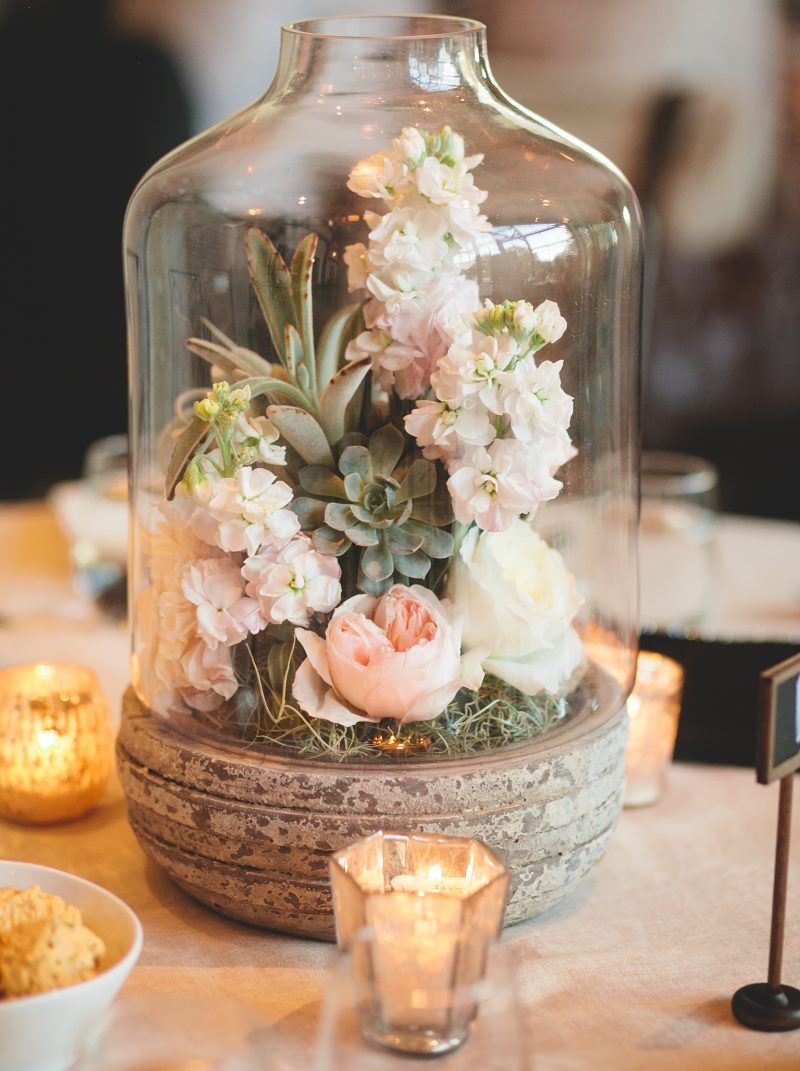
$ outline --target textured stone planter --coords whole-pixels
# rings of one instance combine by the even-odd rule
[[[130,690],[124,698],[117,764],[127,800],[131,825],[146,853],[193,897],[229,917],[288,933],[333,939],[333,921],[328,879],[328,854],[376,830],[425,831],[481,838],[512,870],[512,889],[506,921],[513,923],[537,915],[570,893],[603,854],[622,806],[626,720],[617,688],[606,676],[598,676],[596,709],[581,712],[539,740],[462,760],[366,765],[324,763],[266,754],[219,740],[183,734],[146,710]]]

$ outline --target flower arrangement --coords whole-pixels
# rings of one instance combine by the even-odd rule
[[[211,339],[189,338],[187,346],[212,366],[212,386],[169,431],[171,447],[158,523],[146,538],[150,583],[139,595],[137,611],[148,621],[146,648],[136,653],[148,700],[159,714],[187,713],[252,740],[338,758],[399,753],[461,754],[537,735],[563,716],[582,675],[583,649],[572,624],[581,602],[563,559],[532,528],[535,510],[562,490],[556,473],[575,453],[568,431],[574,403],[561,386],[562,361],[536,360],[540,349],[559,340],[568,327],[555,302],[480,301],[477,283],[467,275],[473,242],[492,226],[480,209],[487,195],[472,177],[483,156],[466,154],[463,139],[447,127],[436,133],[405,127],[388,149],[355,164],[346,183],[353,194],[385,205],[385,213],[364,211],[369,241],[348,246],[344,255],[353,302],[336,313],[315,338],[311,281],[318,236],[306,235],[288,266],[268,237],[254,226],[245,232],[249,272],[277,359],[274,363],[232,341],[211,324]]]

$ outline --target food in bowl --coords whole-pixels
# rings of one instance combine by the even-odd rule
[[[37,883],[25,889],[11,886],[0,888],[0,998],[18,997],[47,992],[96,977],[106,950],[104,943],[83,921],[80,910],[57,895],[44,892]]]

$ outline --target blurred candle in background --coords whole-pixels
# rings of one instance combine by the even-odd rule
[[[673,754],[679,721],[684,675],[683,668],[673,660],[655,653],[642,652],[638,656],[636,682],[627,703],[629,718],[629,734],[626,752],[626,785],[624,803],[627,808],[653,804],[660,798],[665,786],[668,768]]]
[[[103,791],[110,771],[112,739],[108,707],[93,670],[74,665],[38,663],[0,669],[0,815],[25,822],[38,823],[57,822],[77,817],[89,810]]]

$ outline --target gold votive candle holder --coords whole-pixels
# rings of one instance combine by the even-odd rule
[[[364,1037],[386,1048],[421,1055],[441,1055],[465,1042],[475,1011],[475,1001],[460,999],[459,994],[470,992],[483,977],[490,943],[500,935],[509,889],[509,872],[480,841],[466,838],[380,832],[332,856],[331,880],[339,946],[351,950],[360,1024]]]
[[[38,663],[0,669],[0,815],[24,822],[43,824],[76,818],[91,808],[105,788],[111,765],[112,739],[108,706],[94,671],[77,665]]]
[[[629,718],[629,732],[625,758],[626,766],[626,784],[624,802],[625,807],[645,806],[657,802],[665,788],[668,769],[672,759],[678,728],[684,679],[684,668],[672,659],[656,653],[639,652],[635,684],[627,703]]]

